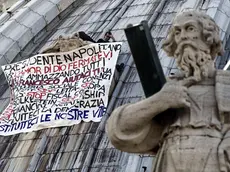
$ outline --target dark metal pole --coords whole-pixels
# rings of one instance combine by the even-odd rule
[[[165,83],[166,81],[161,65],[159,59],[150,31],[148,25],[147,21],[142,21],[140,25],[134,26],[129,26],[125,29],[125,33],[132,53],[136,66],[142,85],[145,94],[147,98],[148,97],[154,94],[159,91]]]

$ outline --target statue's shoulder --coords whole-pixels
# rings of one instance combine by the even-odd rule
[[[216,75],[225,76],[230,76],[230,71],[228,70],[216,70]]]
[[[215,88],[216,94],[216,98],[218,107],[220,114],[224,114],[226,112],[230,113],[230,105],[229,107],[230,101],[230,71],[222,70],[217,70],[216,73],[216,90]]]
[[[221,83],[225,84],[230,85],[230,71],[226,70],[217,70],[216,73],[216,81],[217,83]]]

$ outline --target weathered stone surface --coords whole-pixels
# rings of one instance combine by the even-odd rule
[[[166,75],[176,70],[174,66],[174,59],[169,60],[163,60],[166,56],[162,53],[161,46],[167,32],[171,25],[171,21],[186,1],[178,0],[168,1],[170,0],[114,0],[108,1],[86,0],[76,1],[67,7],[65,0],[50,0],[46,1],[34,0],[29,2],[27,7],[24,5],[14,12],[12,16],[5,16],[3,23],[7,25],[11,23],[6,21],[12,17],[23,8],[28,8],[29,4],[34,4],[31,8],[40,13],[35,15],[31,10],[30,15],[24,15],[20,23],[33,29],[32,33],[35,34],[25,47],[18,52],[9,56],[8,59],[14,61],[22,60],[42,51],[54,43],[60,35],[70,35],[82,29],[96,40],[100,38],[104,30],[111,29],[113,34],[118,41],[123,41],[122,52],[118,60],[118,64],[124,63],[125,67],[123,72],[119,74],[119,81],[111,97],[108,112],[109,113],[117,106],[127,103],[133,103],[143,99],[143,91],[140,87],[140,82],[123,30],[129,22],[135,24],[144,19],[148,20],[151,27],[151,32],[162,62],[166,61],[170,64],[163,66]],[[10,137],[0,137],[0,143],[5,145],[0,146],[2,151],[0,163],[0,171],[6,171],[15,170],[15,167],[18,162],[17,158],[25,158],[26,163],[29,157],[29,165],[25,163],[26,170],[19,168],[19,172],[22,170],[27,171],[54,171],[62,168],[62,171],[84,171],[83,168],[89,171],[110,171],[115,171],[119,172],[124,171],[128,172],[133,171],[143,171],[142,166],[146,166],[148,172],[152,166],[152,162],[153,156],[142,156],[125,153],[114,149],[103,130],[105,120],[101,123],[83,123],[70,127],[57,128],[38,131],[31,135],[22,134]],[[227,6],[228,0],[224,1],[223,5],[220,6],[220,0],[215,0],[205,1],[204,6],[201,0],[196,0],[197,6],[215,17],[217,11]],[[5,91],[7,87],[4,76],[0,75],[0,112],[9,104],[9,93]],[[28,140],[34,140],[29,149],[25,148],[28,155],[21,157],[11,157],[20,145],[19,142],[24,141],[25,147]],[[10,50],[17,40],[11,41],[9,43],[0,37],[2,51],[4,56]],[[20,35],[14,28],[10,28],[16,36]],[[223,38],[226,39],[229,31],[223,33]],[[85,136],[89,134],[94,137],[90,140]],[[120,94],[122,90],[130,90],[129,95],[128,92]],[[69,157],[68,162],[62,157]],[[89,141],[85,147],[82,144]],[[58,3],[64,5],[59,8]],[[46,21],[46,25],[43,29],[44,21]],[[64,14],[59,12],[64,9]],[[129,9],[142,9],[142,11],[136,10]],[[218,15],[214,20],[219,20]],[[107,163],[102,163],[105,158]],[[227,10],[220,10],[225,12],[227,15]],[[31,16],[36,17],[33,21]],[[57,14],[55,19],[53,14]],[[228,25],[227,21],[224,26]],[[23,155],[23,152],[18,153]],[[212,10],[214,8],[218,10]],[[88,149],[90,143],[90,148]]]

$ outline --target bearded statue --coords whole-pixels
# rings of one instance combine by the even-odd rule
[[[204,13],[198,12],[187,12],[182,15],[178,15],[173,22],[173,26],[170,30],[167,38],[163,44],[162,48],[164,49],[168,56],[172,56],[172,57],[176,58],[177,65],[179,69],[181,69],[184,73],[186,78],[194,79],[192,80],[196,81],[201,81],[202,76],[207,78],[208,74],[208,66],[213,64],[214,59],[218,55],[222,55],[222,46],[221,41],[219,37],[219,29],[214,20],[209,16]]]
[[[230,172],[230,79],[230,75],[229,71],[216,70],[214,67],[214,61],[215,57],[222,54],[222,45],[219,36],[219,29],[214,20],[209,16],[204,13],[196,11],[191,11],[178,14],[174,20],[168,36],[164,42],[162,47],[168,55],[176,59],[177,65],[181,73],[168,79],[166,83],[160,91],[148,98],[136,103],[123,105],[114,110],[107,122],[106,129],[109,139],[116,148],[126,152],[137,153],[156,154],[156,159],[153,171],[156,172]]]

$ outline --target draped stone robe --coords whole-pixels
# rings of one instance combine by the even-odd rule
[[[189,100],[191,104],[190,108],[184,108],[176,109],[174,113],[174,118],[170,118],[166,123],[161,124],[163,127],[156,126],[156,130],[151,133],[145,132],[150,130],[144,129],[141,131],[134,131],[128,135],[121,130],[119,126],[119,117],[122,115],[126,115],[125,111],[121,110],[127,106],[125,106],[114,112],[108,121],[107,130],[109,130],[109,137],[113,143],[120,143],[114,145],[119,149],[129,152],[136,152],[136,150],[132,150],[132,145],[125,145],[143,138],[143,135],[154,137],[158,140],[159,148],[155,165],[153,172],[157,172],[225,172],[230,171],[230,121],[229,113],[230,111],[230,71],[217,71],[215,77],[207,79],[188,88]],[[146,150],[154,149],[157,145],[149,145]],[[166,114],[158,114],[161,115],[165,115],[164,119],[167,119],[167,115],[172,117],[172,114]],[[153,120],[152,126],[156,125],[156,121]],[[144,151],[138,153],[146,153]]]

